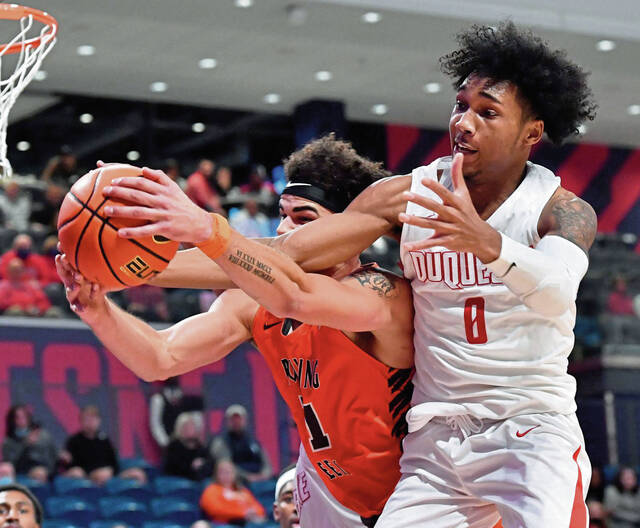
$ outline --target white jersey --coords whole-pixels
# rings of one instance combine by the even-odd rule
[[[405,276],[412,284],[415,312],[415,375],[412,408],[407,416],[410,430],[417,430],[435,416],[468,415],[482,419],[502,420],[516,415],[551,412],[566,414],[575,412],[575,379],[567,373],[568,356],[574,344],[575,303],[561,316],[548,318],[529,309],[471,253],[459,253],[440,247],[408,252],[401,245],[401,256]],[[526,246],[535,247],[539,240],[537,225],[542,210],[559,186],[559,178],[543,167],[528,162],[526,176],[518,187],[487,220],[492,227]],[[420,182],[425,176],[438,181],[451,190],[450,158],[440,158],[428,166],[415,169],[412,174],[412,192],[442,201]],[[402,233],[402,243],[428,238],[434,231],[405,224]],[[427,216],[435,214],[409,202],[406,213]]]

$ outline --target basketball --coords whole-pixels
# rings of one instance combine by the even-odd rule
[[[153,236],[130,239],[119,237],[117,232],[118,228],[139,226],[147,222],[129,219],[109,218],[103,212],[106,205],[120,205],[124,203],[103,197],[102,189],[117,177],[143,177],[140,168],[124,164],[114,164],[93,170],[84,175],[71,187],[60,208],[57,227],[61,249],[67,256],[71,265],[87,279],[108,288],[120,288],[134,286],[144,283],[165,269],[177,251],[179,243],[159,236]]]

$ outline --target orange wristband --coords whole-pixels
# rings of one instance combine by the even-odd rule
[[[215,259],[221,256],[226,250],[229,244],[231,236],[231,229],[226,219],[221,215],[214,213],[210,213],[212,224],[212,233],[208,239],[195,245],[211,259]]]

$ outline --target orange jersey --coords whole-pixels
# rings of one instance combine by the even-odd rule
[[[410,380],[413,369],[395,369],[386,366],[362,350],[340,331],[333,328],[302,324],[294,328],[292,320],[278,318],[260,307],[253,322],[253,339],[268,364],[280,393],[290,408],[307,455],[333,496],[342,504],[365,518],[380,514],[384,505],[400,477],[399,460],[401,453],[401,440],[406,433],[405,414],[409,407],[413,387]]]

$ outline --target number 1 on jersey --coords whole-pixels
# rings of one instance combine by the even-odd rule
[[[465,329],[467,341],[471,344],[483,344],[487,342],[487,335],[484,311],[485,305],[485,301],[483,297],[473,297],[466,300],[464,310],[464,317]]]
[[[317,451],[331,447],[331,443],[328,435],[324,431],[315,411],[311,403],[304,403],[301,396],[299,396],[300,402],[303,409],[305,422],[308,430],[311,436],[310,441],[313,451]]]

